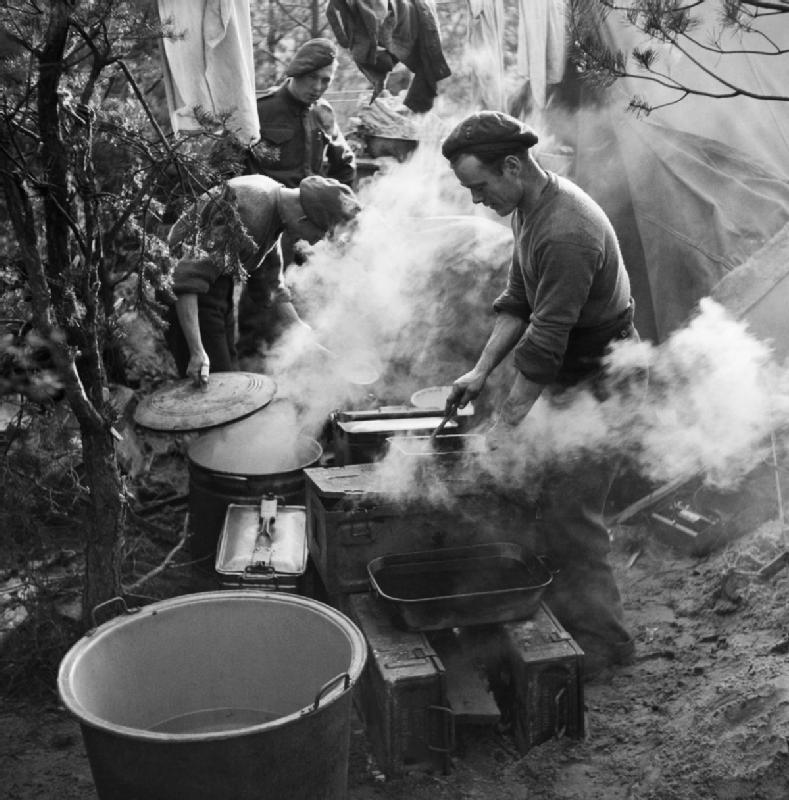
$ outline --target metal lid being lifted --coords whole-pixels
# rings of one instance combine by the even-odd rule
[[[135,422],[146,428],[158,431],[181,432],[198,430],[215,427],[247,416],[267,405],[276,393],[276,385],[271,378],[263,374],[242,372],[220,372],[211,374],[206,390],[196,387],[191,379],[184,379],[167,385],[157,390],[140,402],[134,413]]]
[[[294,471],[316,463],[322,454],[322,448],[318,442],[300,433],[299,422],[295,407],[286,399],[278,399],[265,408],[241,420],[208,432],[191,443],[187,452],[188,459],[199,467],[216,472],[239,475],[260,476]]]

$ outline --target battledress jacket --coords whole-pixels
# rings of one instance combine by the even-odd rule
[[[599,372],[603,353],[612,341],[636,336],[633,320],[634,305],[630,295],[630,283],[613,226],[600,206],[578,186],[563,177],[548,172],[549,180],[539,199],[537,206],[528,216],[517,210],[512,219],[514,246],[506,290],[494,301],[494,309],[518,316],[529,324],[513,352],[515,365],[526,378],[541,384],[571,385]]]
[[[237,278],[242,269],[248,273],[265,270],[264,282],[267,290],[267,305],[291,301],[291,295],[284,282],[281,264],[272,263],[264,258],[275,246],[285,225],[280,212],[279,199],[280,185],[274,180],[262,175],[232,177],[224,190],[214,189],[201,196],[175,223],[167,240],[172,252],[181,256],[177,262],[173,278],[173,291],[176,296],[187,293],[208,295],[219,277],[226,275]],[[184,257],[180,249],[191,239],[196,228],[197,234],[196,242],[207,255],[201,257]],[[235,215],[245,226],[247,237],[238,245],[239,234],[233,231]]]
[[[320,175],[333,178],[349,186],[354,182],[356,167],[354,155],[338,126],[331,104],[322,99],[311,105],[304,104],[292,95],[285,84],[264,91],[258,96],[257,107],[260,124],[260,141],[248,150],[246,172],[250,174],[262,174],[270,177],[289,188],[296,188],[302,179],[310,175]]]

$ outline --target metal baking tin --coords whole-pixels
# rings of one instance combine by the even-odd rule
[[[497,542],[493,543],[381,556],[368,563],[368,575],[372,589],[388,606],[400,623],[409,630],[435,630],[472,625],[490,624],[527,618],[535,613],[547,588],[552,580],[552,575],[539,557],[524,552],[518,544]]]

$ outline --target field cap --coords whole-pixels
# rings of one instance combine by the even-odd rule
[[[442,144],[442,153],[449,161],[459,154],[505,154],[535,145],[538,141],[538,136],[531,126],[509,115],[495,111],[481,111],[468,116],[451,131]]]
[[[354,192],[347,186],[333,179],[316,176],[308,176],[299,183],[300,201],[305,214],[312,223],[326,232],[339,223],[350,221],[360,212],[361,206]]]
[[[328,38],[314,38],[303,44],[296,52],[286,69],[286,75],[292,77],[300,76],[332,64],[335,60],[337,53],[335,45]]]

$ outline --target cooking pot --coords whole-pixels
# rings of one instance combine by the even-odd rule
[[[323,451],[319,442],[299,432],[295,411],[287,401],[277,400],[262,410],[240,421],[212,430],[193,441],[187,452],[189,479],[190,550],[192,557],[208,570],[213,564],[228,505],[256,503],[265,495],[273,495],[288,505],[303,505],[305,501],[305,485],[304,468],[318,466]]]

